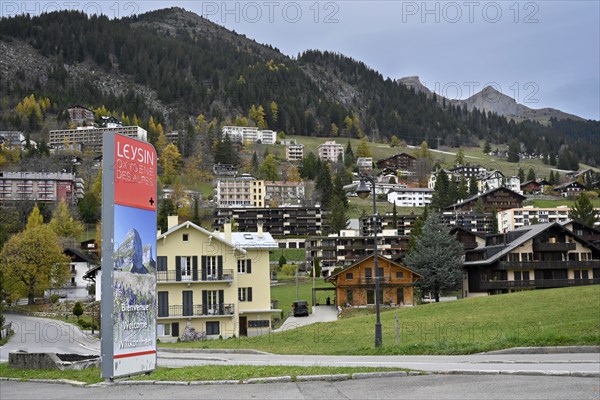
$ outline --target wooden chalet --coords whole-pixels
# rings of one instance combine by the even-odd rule
[[[374,255],[371,255],[327,277],[325,281],[332,283],[335,287],[335,295],[334,304],[339,306],[354,307],[366,306],[375,304],[375,284]],[[384,257],[378,256],[380,296],[380,304],[390,306],[414,305],[414,284],[422,276],[403,265]]]
[[[484,209],[487,213],[493,210],[497,212],[514,208],[521,208],[522,204],[526,197],[507,188],[503,187],[499,187],[470,197],[461,202],[456,203],[446,207],[446,211],[474,211],[480,198],[483,202]]]

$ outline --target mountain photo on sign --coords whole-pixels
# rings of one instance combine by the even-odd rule
[[[116,249],[114,253],[114,269],[118,271],[127,272],[138,274],[154,274],[156,269],[156,258],[155,249],[153,245],[153,237],[156,233],[154,218],[155,213],[150,211],[123,206],[115,205],[115,245]]]

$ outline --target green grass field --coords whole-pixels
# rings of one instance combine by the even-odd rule
[[[390,371],[408,371],[407,369],[399,368],[371,367],[333,367],[311,366],[306,367],[296,366],[267,366],[235,365],[207,365],[199,366],[176,368],[159,367],[147,375],[141,375],[130,378],[130,380],[143,381],[149,380],[158,381],[184,381],[243,380],[254,378],[263,378],[277,376],[291,376],[294,381],[298,375],[327,375]],[[0,377],[18,378],[24,381],[31,379],[67,379],[90,384],[102,382],[100,368],[93,368],[82,370],[69,370],[65,371],[55,370],[28,370],[14,369],[6,363],[0,363]]]
[[[160,344],[166,347],[233,348],[250,348],[280,354],[360,355],[365,354],[466,354],[520,346],[597,345],[600,341],[600,285],[531,291],[478,298],[471,298],[450,302],[395,309],[382,312],[383,346],[379,349],[374,349],[374,315],[369,315],[343,319],[330,323],[321,323],[283,332],[257,337],[175,344]],[[399,325],[397,337],[395,317],[398,317]]]

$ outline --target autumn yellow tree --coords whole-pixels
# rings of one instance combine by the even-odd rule
[[[178,149],[174,144],[170,143],[165,148],[159,160],[159,164],[162,168],[162,182],[167,185],[172,183],[175,177],[179,170],[182,161],[182,157]]]
[[[370,149],[366,140],[366,138],[363,138],[360,142],[358,148],[357,147],[356,157],[372,157],[372,154]]]
[[[43,217],[37,205],[38,204],[36,204],[29,215],[27,220],[26,229],[30,229],[34,228],[43,224]]]
[[[45,290],[63,286],[68,278],[70,260],[64,253],[58,237],[48,224],[39,223],[39,217],[30,215],[27,229],[11,237],[5,244],[0,254],[0,269],[3,275],[5,289],[10,295],[11,302],[23,297],[28,297],[28,304],[33,304],[35,296],[41,296]]]
[[[64,199],[59,202],[59,204],[53,212],[53,216],[49,224],[52,229],[60,239],[62,244],[65,246],[75,246],[84,230],[84,225],[79,219],[75,218],[69,209],[69,207]]]

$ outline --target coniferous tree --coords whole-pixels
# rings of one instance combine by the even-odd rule
[[[473,196],[478,194],[478,183],[476,178],[474,174],[473,173],[470,177],[469,182],[469,196]]]
[[[442,168],[437,174],[436,181],[434,188],[434,192],[432,198],[431,206],[434,210],[438,211],[443,209],[452,203],[450,196],[450,184],[448,176]]]
[[[467,186],[467,181],[464,175],[462,176],[461,177],[460,182],[458,187],[457,200],[463,200],[467,198],[469,194]]]
[[[429,215],[423,226],[422,233],[416,240],[414,246],[405,259],[406,264],[422,275],[422,279],[416,283],[425,291],[429,291],[434,295],[435,301],[439,302],[441,292],[445,290],[457,290],[461,278],[463,262],[462,257],[464,251],[462,246],[450,232],[450,228],[445,225],[438,214]]]
[[[536,176],[535,172],[533,168],[530,168],[528,171],[528,173],[526,179],[528,181],[534,181],[536,180]]]
[[[598,217],[598,213],[594,209],[593,205],[588,196],[583,192],[577,199],[574,203],[569,213],[569,217],[573,220],[589,227],[593,227],[596,223],[600,221]]]
[[[522,182],[525,182],[525,174],[524,170],[520,167],[519,167],[517,176],[522,184]]]

